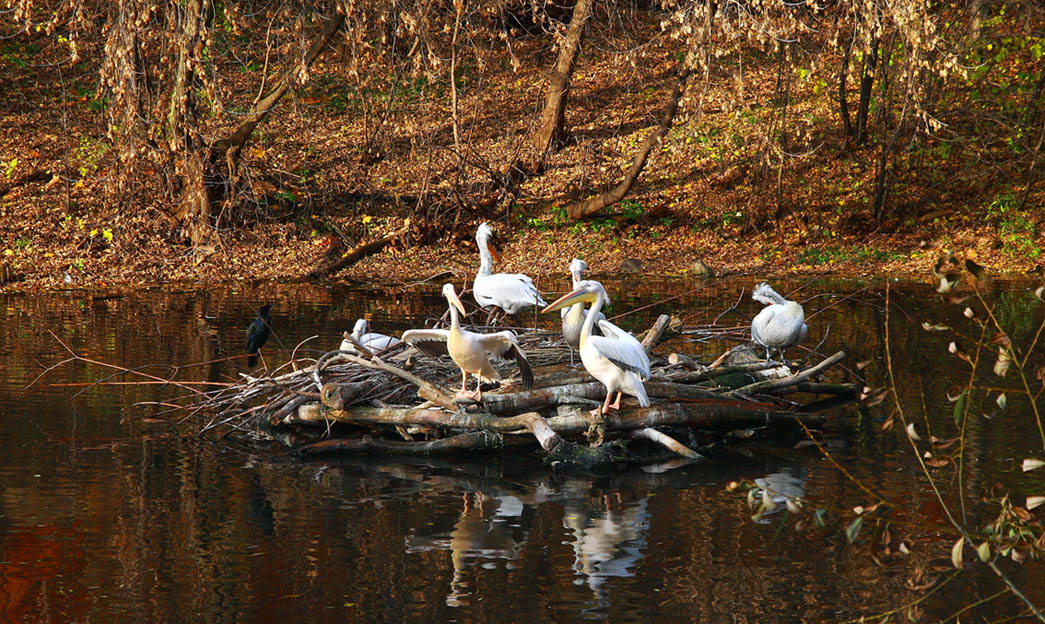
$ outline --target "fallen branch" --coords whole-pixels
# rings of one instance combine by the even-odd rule
[[[629,437],[637,439],[646,439],[656,443],[684,458],[697,460],[704,459],[704,456],[690,449],[670,436],[650,427],[647,427],[630,432]]]
[[[671,318],[668,314],[661,314],[653,326],[647,331],[646,335],[641,342],[643,349],[648,353],[655,347],[661,339],[664,332],[669,326]]]
[[[411,223],[408,217],[401,229],[376,240],[360,244],[350,251],[341,256],[338,260],[312,270],[307,275],[307,279],[316,279],[328,276],[350,266],[367,257],[379,251],[397,239],[406,235],[410,231]]]
[[[758,382],[747,385],[732,391],[729,396],[738,397],[744,397],[756,393],[774,391],[790,387],[806,381],[846,357],[844,351],[840,351],[812,367],[789,377]]]

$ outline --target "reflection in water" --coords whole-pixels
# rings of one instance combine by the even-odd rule
[[[449,551],[453,569],[453,574],[445,601],[448,606],[455,607],[467,604],[468,588],[465,571],[476,565],[490,570],[501,564],[510,569],[512,562],[517,560],[528,536],[528,523],[521,522],[525,506],[518,498],[510,495],[490,496],[480,492],[465,492],[462,496],[461,510],[450,534],[424,535],[413,530],[406,538],[407,554],[412,554],[433,551]]]
[[[921,597],[906,581],[914,559],[928,571],[949,549],[937,534],[904,529],[913,553],[886,571],[869,562],[869,530],[852,546],[839,526],[795,532],[782,511],[755,524],[741,496],[724,493],[729,481],[754,478],[783,508],[784,496],[801,496],[808,508],[866,505],[866,494],[809,447],[743,447],[748,454],[698,463],[674,462],[599,478],[556,474],[528,454],[489,455],[467,460],[357,459],[305,464],[286,458],[279,447],[194,438],[194,427],[170,429],[169,415],[125,406],[171,396],[160,386],[97,387],[72,400],[69,388],[20,389],[40,372],[38,364],[64,358],[49,329],[79,353],[164,374],[171,363],[212,362],[184,374],[226,382],[245,370],[244,362],[218,359],[242,352],[243,330],[263,292],[274,293],[272,356],[314,334],[320,337],[304,346],[334,347],[354,319],[366,317],[394,334],[441,310],[437,284],[410,290],[281,283],[188,291],[157,290],[104,298],[81,292],[0,298],[0,598],[0,621],[422,622],[567,621],[595,618],[613,621],[837,621],[886,610]],[[927,411],[934,436],[957,436],[946,388],[969,380],[966,367],[946,355],[948,338],[919,328],[922,319],[952,326],[965,322],[960,309],[932,307],[930,287],[903,283],[891,292],[890,334],[900,402]],[[896,506],[896,516],[911,521],[945,522],[905,438],[878,426],[891,410],[889,404],[841,414],[832,457]],[[844,281],[806,285],[802,292],[811,332],[827,337],[821,353],[844,348],[872,387],[885,383],[882,298]],[[968,421],[965,480],[947,486],[963,488],[973,518],[981,493],[998,481],[1021,495],[1040,493],[1040,482],[1014,469],[1016,459],[1041,452],[1028,403],[1011,391],[1004,425],[974,417]],[[710,323],[751,280],[723,281],[619,320],[627,330],[642,331],[662,312],[680,313],[692,324]],[[963,577],[921,604],[929,622],[999,590],[997,578],[971,565]],[[1014,344],[1030,341],[1045,311],[1028,289],[1001,294],[996,313],[1009,326]],[[658,283],[633,281],[634,293],[614,297],[614,315],[697,287],[690,281]],[[1045,587],[1032,582],[1040,563],[1007,569],[1040,604]],[[107,372],[77,366],[54,373],[48,381],[66,383],[96,379]],[[677,340],[667,348],[714,357],[729,344]],[[747,297],[719,323],[748,324],[759,306]],[[603,279],[611,294],[624,292],[619,282]],[[565,278],[541,286],[563,292]],[[550,329],[558,319],[539,319]]]
[[[625,504],[618,493],[614,496],[605,496],[602,501],[603,507],[588,504],[588,500],[572,500],[565,503],[563,524],[572,537],[571,544],[575,554],[575,571],[592,591],[597,608],[606,608],[610,601],[609,591],[603,586],[608,578],[627,577],[633,575],[633,567],[642,556],[649,527],[646,498],[635,503]]]
[[[753,480],[755,484],[767,494],[777,506],[770,511],[766,511],[756,520],[762,524],[768,524],[774,521],[767,516],[783,511],[789,499],[793,500],[805,498],[805,484],[808,474],[807,468],[799,466],[790,466],[783,470]]]

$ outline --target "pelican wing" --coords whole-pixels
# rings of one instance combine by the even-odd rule
[[[519,308],[531,306],[543,306],[548,305],[540,296],[531,279],[523,274],[510,274],[501,273],[485,276],[477,276],[473,283],[473,294],[479,304],[484,307],[494,305],[503,308]]]
[[[755,317],[752,321],[751,327],[752,339],[759,344],[766,345],[765,339],[766,339],[765,333],[775,315],[774,306],[770,305],[762,309]]]
[[[525,354],[518,343],[515,334],[509,330],[495,333],[479,335],[479,342],[490,355],[496,358],[506,359],[511,358],[515,360],[520,370],[523,387],[528,389],[532,387],[534,379],[532,370]]]
[[[449,334],[449,330],[443,329],[415,329],[406,331],[402,336],[402,340],[425,354],[433,357],[437,357],[449,354],[447,344]]]
[[[381,350],[386,349],[401,342],[396,338],[378,333],[366,333],[359,340],[361,344],[372,350]]]
[[[650,376],[650,362],[648,356],[642,346],[632,335],[608,321],[599,321],[599,327],[604,336],[588,336],[588,342],[592,343],[598,352],[623,370],[634,372],[643,381],[648,380]]]

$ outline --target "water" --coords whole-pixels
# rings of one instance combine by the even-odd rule
[[[269,358],[317,334],[301,348],[334,348],[357,317],[367,315],[375,331],[400,331],[444,310],[436,284],[374,288],[303,284],[169,288],[129,292],[0,296],[0,364],[0,621],[212,622],[361,621],[638,621],[781,622],[836,621],[893,610],[926,596],[910,587],[952,574],[946,518],[899,425],[882,430],[895,405],[840,410],[842,425],[819,433],[836,462],[892,504],[889,552],[869,521],[855,546],[844,537],[853,506],[875,502],[798,435],[762,442],[736,442],[709,464],[632,469],[608,478],[552,473],[532,455],[483,456],[472,460],[351,459],[301,463],[274,446],[192,436],[196,422],[174,427],[161,408],[132,405],[172,396],[173,390],[150,386],[103,386],[73,396],[81,387],[53,386],[98,379],[111,371],[85,364],[59,368],[27,392],[22,389],[42,368],[66,357],[55,336],[85,357],[132,366],[157,365],[146,372],[166,377],[170,364],[204,362],[240,352],[253,307],[266,300],[274,303]],[[1019,472],[1021,459],[1045,455],[1029,405],[1012,376],[1000,380],[988,374],[994,358],[988,349],[978,385],[1009,389],[1006,411],[996,409],[996,390],[973,397],[961,484],[950,467],[932,468],[948,504],[960,515],[957,493],[964,493],[968,525],[981,528],[998,510],[980,500],[997,482],[1020,504],[1027,494],[1045,494],[1043,475]],[[895,283],[890,290],[889,339],[900,402],[923,436],[957,436],[948,388],[967,381],[970,367],[947,353],[948,334],[923,331],[922,320],[969,328],[959,306],[940,304],[927,284]],[[847,366],[876,387],[886,383],[884,282],[784,281],[781,291],[797,288],[811,318],[809,343],[827,354],[844,347]],[[710,323],[752,284],[750,279],[654,281],[604,280],[618,312],[684,295],[619,320],[628,330],[644,330],[661,311],[680,313],[689,324]],[[736,480],[758,480],[828,510],[824,529],[810,522],[799,532],[783,509],[754,521],[741,493],[728,493],[725,485]],[[1004,588],[969,549],[967,571],[918,604],[926,622],[943,618]],[[987,296],[1016,344],[1029,344],[1045,310],[1025,283],[997,283]],[[1000,566],[1037,604],[1045,604],[1040,564],[1000,561]],[[1020,615],[1023,604],[1007,594],[962,614],[962,622]],[[179,378],[224,382],[238,366],[223,362],[193,369]],[[718,323],[745,325],[759,306],[743,300]],[[723,343],[672,345],[705,356],[721,352]],[[896,554],[902,538],[912,554]]]

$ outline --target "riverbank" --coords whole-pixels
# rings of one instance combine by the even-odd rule
[[[940,254],[949,249],[974,260],[995,273],[1022,275],[1036,270],[1036,258],[1009,252],[994,230],[977,223],[938,225],[930,236],[871,233],[863,237],[836,237],[827,242],[812,242],[800,235],[743,234],[727,225],[704,230],[663,222],[659,223],[623,223],[594,231],[591,223],[506,228],[496,223],[502,260],[494,270],[527,273],[537,278],[563,275],[572,257],[585,258],[595,274],[636,273],[701,276],[700,261],[716,275],[742,272],[760,276],[805,275],[828,273],[858,276],[929,273]],[[86,242],[74,245],[60,238],[48,238],[20,246],[9,246],[3,251],[8,280],[2,291],[31,291],[61,288],[127,287],[170,282],[221,283],[240,281],[299,280],[329,259],[330,237],[300,230],[292,224],[271,223],[230,237],[217,249],[197,250],[165,243],[158,237],[143,237],[130,246],[107,240],[104,232],[84,232]],[[394,245],[324,279],[336,281],[387,279],[410,281],[450,271],[456,280],[474,274],[478,262],[474,244],[467,240],[450,243],[420,244],[405,248]]]

